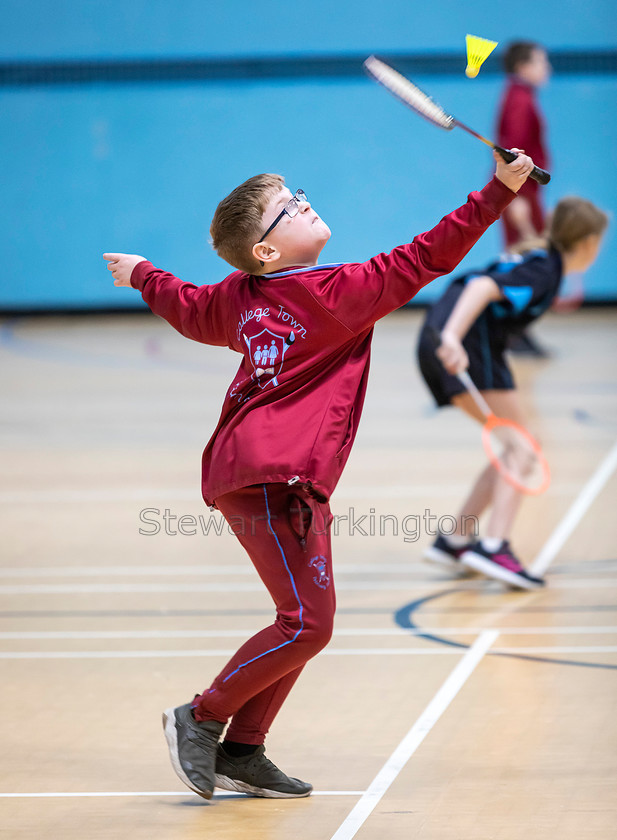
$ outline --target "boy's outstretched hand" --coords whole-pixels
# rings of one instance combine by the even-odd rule
[[[493,151],[493,156],[496,162],[496,177],[500,180],[510,189],[514,192],[518,192],[527,179],[534,166],[533,160],[528,156],[524,154],[523,150],[513,148],[511,151],[518,154],[517,158],[510,163],[506,163],[498,152]]]
[[[114,279],[114,285],[119,287],[123,286],[130,287],[131,285],[130,279],[134,268],[138,263],[144,261],[144,257],[137,255],[118,253],[104,253],[103,258],[108,261],[107,269],[111,272]]]

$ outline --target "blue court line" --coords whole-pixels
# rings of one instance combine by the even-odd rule
[[[278,537],[272,526],[271,515],[268,500],[266,483],[263,487],[267,516],[268,527],[275,539],[291,582],[293,590],[295,596],[300,610],[299,614],[300,622],[300,626],[293,638],[239,665],[234,671],[227,675],[223,681],[224,683],[246,666],[269,654],[281,649],[286,646],[295,642],[298,637],[304,628],[303,621],[303,606],[299,597],[294,579],[288,564],[285,554]]]
[[[455,588],[418,599],[402,607],[394,613],[394,619],[397,625],[403,629],[413,630],[418,632],[419,637],[447,646],[468,650],[470,645],[458,642],[435,634],[423,633],[421,627],[415,622],[414,615],[425,604],[445,596],[465,591],[461,589]],[[513,653],[488,651],[488,655],[512,658],[544,663],[611,670],[617,670],[617,665],[571,660],[566,660]]]

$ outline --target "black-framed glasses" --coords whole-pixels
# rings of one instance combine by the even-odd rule
[[[288,215],[291,218],[295,217],[299,211],[299,203],[302,202],[307,203],[308,199],[304,191],[300,189],[295,192],[295,193],[291,199],[286,203],[282,210],[275,219],[256,244],[258,244],[264,240],[280,221],[284,215]]]

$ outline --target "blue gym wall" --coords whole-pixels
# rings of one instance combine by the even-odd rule
[[[422,121],[361,75],[297,75],[293,68],[312,58],[399,54],[426,57],[425,67],[413,76],[438,102],[489,137],[503,80],[495,56],[473,82],[464,76],[464,36],[469,31],[501,42],[523,37],[542,41],[550,51],[612,55],[605,72],[563,65],[539,96],[549,127],[553,180],[544,193],[549,208],[564,194],[582,194],[610,211],[617,195],[615,158],[617,15],[614,0],[589,0],[583,17],[575,0],[521,1],[509,12],[489,0],[422,4],[400,0],[295,3],[291,0],[206,2],[195,0],[110,0],[90,2],[3,0],[0,36],[0,64],[6,71],[0,80],[3,269],[0,279],[0,310],[144,306],[135,291],[113,288],[101,255],[106,250],[139,253],[193,283],[216,282],[231,270],[210,250],[208,225],[217,202],[241,181],[260,171],[282,172],[291,188],[303,187],[334,233],[322,257],[326,261],[362,260],[405,241],[432,225],[490,177],[490,151],[463,132],[444,133]],[[157,62],[172,59],[251,59],[298,59],[271,78],[215,78],[177,80],[156,72]],[[587,299],[617,299],[617,239],[611,230],[601,257],[587,275]],[[502,245],[496,225],[472,251],[463,266],[480,266],[494,257]],[[112,79],[114,65],[129,60],[150,61],[151,75],[132,81]],[[99,70],[79,82],[58,79],[57,67],[78,61]],[[461,56],[460,68],[431,72],[430,55]],[[428,301],[447,281],[439,280],[418,299]]]

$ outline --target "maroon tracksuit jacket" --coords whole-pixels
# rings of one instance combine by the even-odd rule
[[[428,282],[452,271],[515,195],[495,177],[482,191],[471,193],[467,202],[413,241],[364,262],[314,266],[281,271],[272,275],[252,276],[237,270],[219,284],[199,286],[187,283],[145,261],[136,266],[130,280],[152,310],[188,338],[204,343],[228,347],[242,355],[240,367],[225,397],[219,423],[203,454],[202,487],[205,502],[213,505],[217,497],[246,486],[294,481],[311,489],[317,499],[327,500],[338,482],[357,431],[367,386],[373,325],[380,318],[405,304]]]

